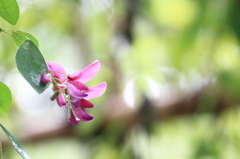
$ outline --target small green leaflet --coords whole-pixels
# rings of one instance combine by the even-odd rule
[[[18,31],[16,31],[12,33],[13,37],[14,40],[17,45],[20,46],[25,40],[30,39],[33,43],[34,41],[34,43],[37,47],[39,46],[38,41],[34,36],[26,32]]]
[[[0,126],[7,136],[9,140],[10,140],[16,151],[20,154],[23,159],[30,159],[30,158],[27,154],[22,148],[20,144],[12,135],[1,123]]]
[[[19,18],[19,8],[17,3],[16,0],[0,0],[0,16],[5,20],[11,24],[14,25],[16,24]]]
[[[12,101],[12,95],[10,90],[4,83],[0,82],[0,113],[4,114],[5,116],[7,113],[7,112],[9,109],[11,105]]]
[[[35,90],[37,92],[40,94],[48,88],[49,84],[50,83],[44,84],[40,84],[40,76],[42,71],[45,70],[46,74],[48,72],[48,68],[47,67],[46,62],[43,57],[41,53],[35,44],[30,40],[25,40],[19,48],[16,54],[15,61],[16,59],[16,64],[18,69],[22,75],[27,81]]]

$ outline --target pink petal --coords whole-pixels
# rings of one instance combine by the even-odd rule
[[[90,88],[89,89],[89,90],[85,92],[88,96],[83,99],[86,99],[87,100],[95,98],[101,96],[105,91],[107,86],[106,82],[104,82],[98,85]]]
[[[79,125],[79,123],[73,113],[71,111],[71,114],[68,120],[69,120],[70,123],[74,125]]]
[[[69,81],[71,80],[67,81],[69,83],[74,86],[79,90],[83,90],[82,91],[84,90],[85,91],[89,89],[88,87],[80,82],[76,81]]]
[[[57,78],[63,82],[66,80],[66,76],[64,75],[65,73],[66,75],[64,68],[59,64],[54,62],[50,63],[51,62],[46,62],[47,64],[48,70],[50,71],[60,72],[64,74],[56,73],[52,72],[51,72],[52,76],[56,77]],[[61,83],[60,81],[59,83]]]
[[[68,77],[70,80],[74,80],[78,81],[82,83],[86,83],[87,82],[91,79],[99,72],[100,68],[100,62],[97,60],[94,61],[94,62],[82,70],[80,71],[69,75]]]
[[[72,99],[71,102],[72,105],[76,107],[80,106],[80,99]]]
[[[70,95],[75,98],[83,98],[87,96],[89,96],[83,92],[76,87],[70,83],[67,83],[67,85],[69,92]]]
[[[44,70],[43,70],[40,77],[40,82],[41,84],[45,84],[49,82],[50,82],[50,77],[47,76]]]
[[[60,93],[56,99],[59,106],[62,107],[66,106],[66,102],[63,95],[61,94]]]
[[[92,103],[84,99],[81,99],[80,106],[86,108],[93,108],[94,106]]]
[[[81,120],[81,121],[88,122],[93,120],[95,118],[91,116],[85,111],[85,109],[79,106],[80,107],[72,107],[73,111],[77,118]]]

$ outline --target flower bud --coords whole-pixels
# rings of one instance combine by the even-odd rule
[[[65,100],[65,99],[62,93],[60,93],[59,96],[58,95],[56,99],[58,104],[60,107],[65,107],[67,103]]]
[[[54,101],[59,95],[60,93],[61,92],[58,91],[54,92],[54,93],[50,98],[51,101]]]
[[[40,77],[40,82],[41,84],[45,84],[49,82],[50,82],[50,77],[47,76],[45,72],[45,70],[43,70]]]

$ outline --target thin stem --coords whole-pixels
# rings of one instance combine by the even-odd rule
[[[69,75],[61,72],[53,71],[48,71],[51,73],[52,72],[53,73],[57,73],[62,74],[66,76],[67,76]]]
[[[11,36],[20,42],[22,43],[24,42],[14,36],[10,33],[5,30],[2,29],[1,31],[4,33],[5,33]]]
[[[30,40],[28,37],[22,34],[12,30],[12,32],[13,32],[22,36],[29,40]]]
[[[61,83],[65,83],[63,82],[57,78],[52,76],[53,85],[56,85],[60,91],[65,90],[59,86],[57,82],[57,80],[61,82]]]
[[[57,78],[53,76],[52,75],[52,80],[53,78],[56,83],[54,84],[57,84],[56,80],[57,81],[61,83],[65,83],[64,82]]]
[[[14,36],[12,34],[4,30],[1,30],[2,32],[7,34],[11,36]]]
[[[20,42],[23,43],[23,41],[22,41],[16,37],[12,35],[14,34],[12,33],[15,33],[24,37],[25,37],[25,38],[30,40],[28,37],[22,34],[18,33],[15,31],[13,29],[14,26],[12,26],[12,29],[8,29],[0,28],[0,32],[3,32],[8,34]],[[6,31],[11,31],[11,33],[10,33]]]
[[[12,29],[8,29],[2,28],[0,27],[1,30],[10,31],[12,31]]]

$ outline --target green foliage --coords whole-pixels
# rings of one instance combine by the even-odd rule
[[[30,159],[30,158],[27,154],[22,148],[20,144],[12,135],[1,123],[0,126],[7,136],[8,138],[11,142],[17,152],[21,155],[23,159]]]
[[[135,126],[131,128],[127,135],[125,140],[126,148],[131,150],[136,156],[140,156],[140,158],[162,159],[201,159],[205,158],[218,159],[224,159],[229,158],[234,159],[238,159],[240,154],[239,151],[240,128],[239,126],[240,118],[239,114],[240,110],[238,106],[227,110],[217,117],[207,113],[201,114],[196,114],[189,116],[180,116],[170,119],[155,123],[150,133],[151,134],[147,134],[145,129],[140,126]]]
[[[33,43],[34,41],[34,43],[37,47],[39,46],[38,41],[34,36],[26,32],[20,31],[15,31],[14,33],[13,31],[13,35],[12,33],[15,43],[18,45],[16,46],[20,46],[25,40],[30,39]]]
[[[8,22],[13,25],[15,25],[17,22],[19,18],[19,8],[17,3],[16,0],[0,0],[0,16]]]
[[[12,95],[10,90],[4,83],[0,82],[0,113],[5,114],[6,114],[10,107],[12,102]]]
[[[22,75],[29,83],[39,94],[46,90],[49,85],[50,84],[40,84],[40,77],[41,73],[44,69],[46,71],[48,70],[46,64],[46,63],[41,53],[35,44],[30,40],[25,40],[18,50],[16,54],[16,62],[18,69]]]

